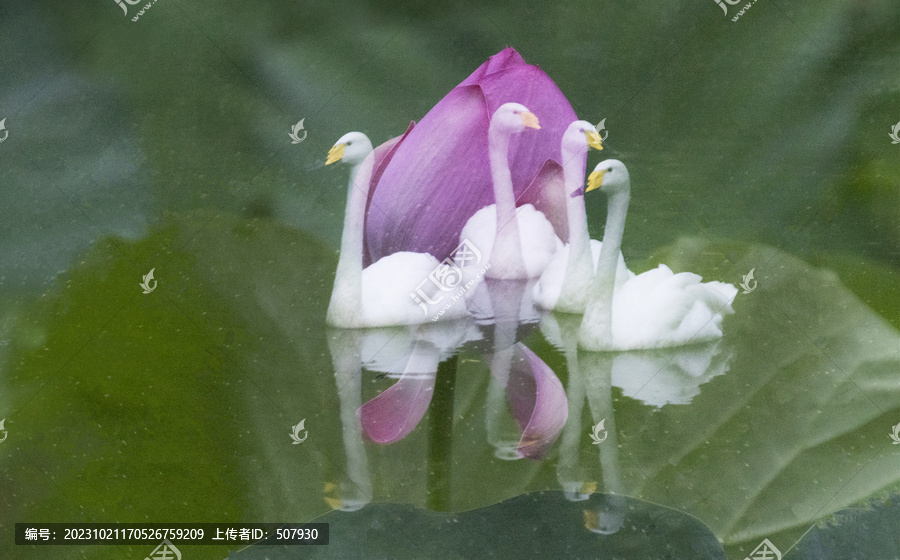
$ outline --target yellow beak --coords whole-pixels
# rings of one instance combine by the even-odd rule
[[[602,141],[601,137],[598,132],[590,131],[585,131],[589,147],[594,148],[598,150],[603,150]]]
[[[537,117],[529,111],[527,111],[523,113],[522,112],[521,116],[524,126],[529,128],[540,129],[539,121]]]
[[[607,170],[599,170],[591,173],[588,178],[587,189],[586,187],[585,192],[589,192],[596,189],[600,188],[602,186],[603,178]]]
[[[335,144],[329,151],[327,156],[326,165],[334,163],[340,161],[343,157],[346,146],[346,144]]]

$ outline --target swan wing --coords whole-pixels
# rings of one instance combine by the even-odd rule
[[[518,224],[522,257],[528,277],[539,277],[547,267],[557,252],[563,248],[563,243],[556,234],[553,226],[546,216],[530,204],[526,204],[516,209],[516,219]]]
[[[561,293],[567,270],[570,248],[567,243],[557,251],[550,261],[533,289],[533,298],[535,305],[548,310],[552,310],[556,308]]]
[[[625,283],[613,295],[613,333],[615,346],[619,348],[648,348],[674,346],[716,339],[722,336],[721,326],[723,314],[732,312],[730,302],[738,291],[733,286],[719,282],[701,283],[702,277],[690,272],[674,273],[665,265],[636,276]]]

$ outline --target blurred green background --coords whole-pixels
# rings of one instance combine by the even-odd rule
[[[709,382],[690,405],[654,408],[613,388],[625,493],[697,516],[723,543],[730,557],[742,558],[766,535],[785,550],[830,513],[900,489],[900,450],[887,436],[900,414],[900,151],[887,135],[900,119],[900,5],[890,0],[803,2],[759,0],[735,23],[711,0],[670,2],[493,2],[395,3],[159,0],[134,23],[113,0],[61,4],[0,0],[0,114],[10,135],[0,146],[0,412],[10,436],[0,446],[0,557],[48,558],[48,549],[12,547],[12,524],[24,521],[304,521],[331,510],[324,491],[348,469],[324,319],[336,262],[346,191],[346,171],[323,167],[326,150],[346,131],[363,130],[376,144],[400,134],[489,56],[510,45],[554,79],[582,119],[607,122],[607,149],[587,162],[614,156],[629,165],[633,192],[623,252],[636,273],[661,263],[736,284],[753,267],[760,287],[752,296],[739,296],[722,345],[735,355],[728,373]],[[472,352],[460,358],[454,429],[473,436],[453,439],[454,479],[445,501],[453,512],[487,506],[529,491],[558,489],[555,455],[542,462],[499,462],[482,435],[486,364]],[[418,430],[394,446],[366,445],[377,500],[427,507],[427,416]],[[58,558],[140,558],[144,547],[49,548]],[[527,342],[567,384],[566,361],[536,332]],[[606,210],[603,196],[588,197],[589,227],[599,238]],[[290,446],[289,427],[306,417],[309,444]],[[153,267],[160,289],[143,296],[137,283]],[[303,117],[309,137],[293,146],[287,133]],[[227,548],[190,548],[191,557],[225,558]],[[390,384],[367,377],[365,394]],[[597,452],[585,440],[581,456]]]

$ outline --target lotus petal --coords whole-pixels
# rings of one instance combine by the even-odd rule
[[[560,238],[567,239],[565,196],[561,179],[560,145],[563,132],[576,118],[574,111],[554,82],[538,67],[526,64],[514,49],[508,48],[492,57],[433,107],[396,147],[374,186],[366,227],[367,245],[371,261],[399,251],[428,252],[440,260],[448,257],[459,241],[459,234],[469,217],[481,208],[494,203],[488,151],[489,116],[502,104],[512,102],[522,103],[540,118],[541,131],[529,130],[514,137],[510,143],[509,162],[518,205],[530,203],[547,215]]]
[[[568,415],[568,399],[561,382],[549,366],[522,343],[517,343],[507,388],[507,394],[513,413],[523,432],[518,447],[519,452],[524,456],[534,459],[542,458],[547,450],[556,440],[565,425]]]

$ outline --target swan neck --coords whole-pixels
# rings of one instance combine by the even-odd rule
[[[575,151],[562,149],[565,190],[565,195],[567,199],[567,216],[569,232],[569,258],[566,271],[575,274],[578,271],[593,269],[585,267],[591,266],[590,241],[586,214],[584,193],[575,197],[571,194],[583,186],[586,161],[587,145],[584,150]]]
[[[628,192],[623,192],[609,195],[607,218],[604,230],[603,245],[600,256],[597,272],[601,272],[601,264],[607,267],[602,271],[609,273],[614,278],[624,233],[625,222],[630,196]]]
[[[567,216],[569,228],[569,243],[573,245],[580,242],[589,240],[587,225],[584,194],[572,197],[572,193],[583,186],[587,149],[585,145],[585,150],[575,152],[566,149],[562,149],[564,178],[567,201]]]
[[[489,157],[496,209],[496,234],[491,255],[491,265],[497,264],[488,274],[497,274],[502,277],[521,278],[526,274],[516,213],[515,196],[509,166],[509,157],[510,134],[490,126],[489,131]]]
[[[607,217],[602,244],[594,280],[593,292],[586,312],[599,328],[599,336],[603,345],[608,347],[612,346],[612,307],[618,261],[624,232],[624,227],[630,196],[627,189],[623,192],[619,192],[609,195]]]
[[[361,310],[365,214],[373,159],[371,153],[362,163],[354,165],[351,169],[341,242],[340,254],[329,309],[329,323],[338,309],[348,311],[352,314]],[[348,313],[344,312],[341,316],[346,317]]]
[[[493,125],[489,130],[489,157],[493,188],[498,218],[498,228],[507,223],[512,219],[515,213],[515,199],[508,159],[510,139],[509,133],[497,130]]]

